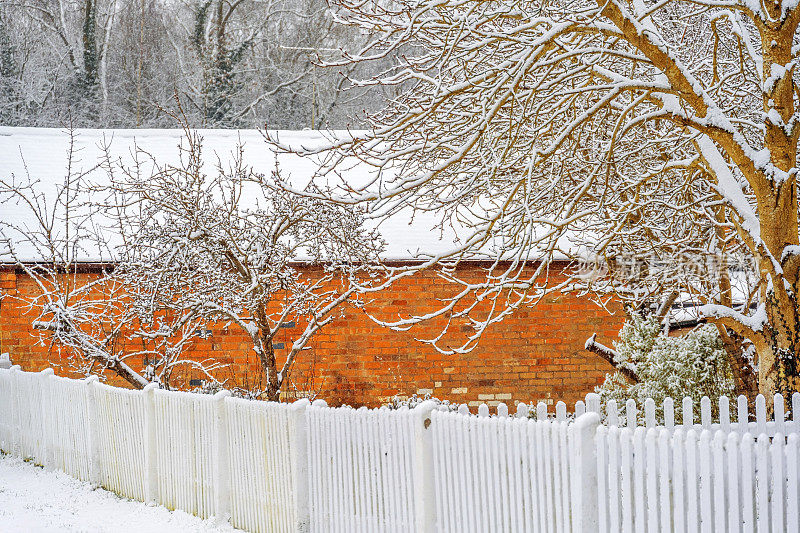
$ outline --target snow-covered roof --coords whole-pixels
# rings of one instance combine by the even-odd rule
[[[7,179],[13,175],[24,181],[29,177],[37,182],[37,189],[44,191],[53,191],[57,185],[62,184],[68,168],[70,148],[70,135],[66,129],[0,127],[0,175]],[[73,175],[88,171],[87,179],[102,184],[105,174],[103,170],[95,168],[102,159],[106,146],[112,158],[128,165],[132,164],[137,148],[149,154],[161,164],[177,163],[184,130],[100,130],[75,129],[72,168]],[[269,173],[274,170],[277,158],[284,179],[307,179],[318,167],[318,159],[287,154],[277,154],[267,145],[262,132],[255,130],[198,130],[203,139],[203,158],[209,166],[232,160],[241,144],[245,164],[258,172]],[[391,261],[415,260],[419,253],[438,254],[453,247],[456,236],[442,233],[434,227],[435,218],[417,215],[413,219],[402,213],[380,222],[378,229],[387,243],[383,259]],[[346,136],[347,132],[280,131],[270,133],[287,145],[309,148],[330,142],[330,134]],[[22,206],[6,201],[0,204],[0,219],[13,225],[35,227],[35,221],[29,210]],[[359,169],[355,167],[343,178],[354,183],[362,182],[367,177],[358,175]],[[78,259],[86,261],[99,261],[107,258],[86,256]]]

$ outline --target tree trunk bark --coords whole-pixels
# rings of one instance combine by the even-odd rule
[[[797,186],[794,170],[797,163],[797,140],[794,134],[780,122],[791,124],[794,119],[796,86],[791,68],[765,86],[762,96],[765,112],[777,113],[781,120],[765,120],[764,145],[768,149],[773,170],[759,179],[753,180],[762,240],[772,257],[759,257],[759,269],[763,283],[762,302],[766,308],[766,322],[763,326],[763,340],[757,343],[760,392],[769,400],[774,393],[780,393],[787,399],[799,388],[798,357],[800,353],[800,339],[798,335],[798,309],[796,295],[800,285],[797,273],[797,254],[783,255],[799,244]],[[776,71],[774,67],[783,68],[794,60],[794,36],[798,23],[797,10],[785,20],[781,15],[782,5],[778,2],[764,4],[767,11],[778,16],[757,24],[764,47],[763,68],[764,81]]]
[[[253,311],[252,315],[255,319],[258,329],[257,338],[253,340],[261,347],[256,350],[259,356],[262,368],[262,372],[267,378],[267,386],[264,393],[269,401],[279,401],[280,389],[282,380],[279,380],[274,348],[272,340],[272,334],[267,317],[267,312],[263,304],[259,304]]]
[[[790,401],[792,393],[800,391],[800,365],[798,365],[798,354],[800,354],[800,337],[797,301],[779,302],[771,291],[766,298],[768,323],[764,327],[765,342],[757,347],[759,375],[759,391],[769,399],[776,393],[780,393],[786,401]]]
[[[97,6],[95,0],[85,0],[84,9],[84,21],[82,31],[83,57],[84,65],[84,81],[86,88],[92,90],[96,87],[98,79],[98,60],[96,36],[96,22]]]
[[[735,395],[744,395],[750,404],[754,402],[756,397],[759,392],[758,377],[752,365],[743,352],[743,337],[729,330],[721,324],[716,324],[725,350],[728,356],[733,375],[735,391]]]
[[[262,359],[262,366],[264,371],[268,378],[267,384],[267,388],[265,393],[268,401],[280,401],[280,383],[278,378],[277,367],[274,349],[271,340],[267,340],[265,343]]]

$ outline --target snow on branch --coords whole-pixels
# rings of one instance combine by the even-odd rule
[[[598,355],[608,362],[618,371],[632,382],[637,383],[640,381],[638,376],[628,363],[620,363],[621,358],[618,352],[596,341],[596,332],[585,343],[585,349]]]
[[[114,223],[125,244],[117,249],[121,261],[116,273],[132,288],[134,311],[144,324],[152,317],[169,316],[200,324],[227,324],[241,329],[249,337],[260,371],[256,377],[236,376],[247,395],[277,400],[281,390],[288,386],[293,364],[315,334],[343,311],[345,305],[357,305],[358,295],[381,277],[380,254],[385,244],[376,231],[364,229],[362,208],[341,205],[312,197],[318,191],[312,183],[306,196],[282,188],[279,168],[270,175],[259,174],[245,164],[240,150],[230,162],[212,167],[201,158],[203,140],[197,133],[186,129],[181,162],[176,165],[164,165],[142,153],[141,161],[132,167],[119,169],[106,191],[119,211]],[[279,361],[273,338],[289,321],[302,325],[283,361]],[[144,172],[145,166],[157,169],[153,172]]]
[[[402,49],[393,66],[382,70],[362,83],[410,87],[370,119],[370,128],[329,146],[293,152],[323,157],[325,167],[312,178],[329,186],[339,170],[359,168],[365,177],[319,194],[343,205],[364,205],[369,217],[404,215],[455,243],[449,250],[419,250],[419,264],[398,266],[391,273],[397,279],[433,269],[454,285],[437,309],[375,318],[383,324],[406,329],[423,320],[440,320],[444,330],[426,341],[449,353],[470,350],[486,328],[520,307],[535,304],[549,293],[570,290],[584,295],[615,296],[637,307],[651,306],[670,294],[679,294],[681,301],[717,305],[707,311],[759,339],[761,318],[740,303],[759,286],[771,286],[781,310],[766,316],[797,316],[796,295],[800,289],[800,268],[792,247],[799,245],[796,182],[798,89],[792,77],[795,32],[800,22],[800,8],[712,0],[663,2],[564,0],[542,4],[512,1],[401,0],[391,5],[333,0],[338,21],[371,33],[371,43],[338,63],[369,63]],[[476,259],[488,262],[480,279],[468,276],[459,264]],[[566,276],[555,276],[550,265],[556,260],[566,260]],[[454,345],[450,329],[470,330]],[[779,339],[800,338],[787,330]],[[800,354],[800,344],[784,349]],[[277,149],[293,150],[273,139]]]

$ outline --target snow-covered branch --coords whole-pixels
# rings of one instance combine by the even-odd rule
[[[431,230],[454,238],[456,245],[445,253],[420,253],[420,265],[400,265],[392,274],[402,278],[417,270],[436,269],[456,285],[439,310],[380,320],[387,325],[406,328],[421,320],[441,319],[445,329],[467,322],[478,333],[520,306],[535,303],[546,293],[568,289],[585,293],[613,294],[638,307],[651,305],[676,292],[681,300],[724,307],[702,307],[719,326],[750,335],[763,361],[800,358],[800,318],[796,303],[800,282],[800,256],[792,252],[799,243],[796,187],[798,130],[795,33],[800,19],[798,6],[703,0],[559,0],[555,2],[402,0],[387,5],[346,0],[332,1],[338,20],[372,34],[370,43],[346,61],[358,63],[382,60],[395,50],[406,50],[389,70],[362,82],[393,87],[406,82],[413,87],[371,118],[369,131],[322,149],[294,152],[323,154],[326,165],[317,178],[329,182],[332,171],[357,163],[370,174],[359,184],[345,184],[330,196],[343,205],[368,205],[370,217],[401,214],[429,221]],[[472,259],[492,260],[483,280],[461,279],[458,263]],[[798,390],[800,373],[776,386],[772,370],[762,383],[763,392]],[[458,349],[445,332],[429,340],[452,352],[473,347],[478,337],[469,334]],[[767,322],[743,301],[759,284]],[[556,258],[572,262],[566,278],[550,275],[548,265]]]

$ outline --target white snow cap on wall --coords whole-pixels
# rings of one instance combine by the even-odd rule
[[[64,182],[69,162],[70,136],[66,129],[0,127],[0,175],[7,180],[14,175],[18,181],[27,182],[27,176],[37,182],[37,189],[50,193]],[[95,130],[79,129],[74,131],[72,174],[76,175],[88,171],[87,180],[96,183],[103,183],[105,171],[95,168],[104,156],[104,147],[108,147],[112,158],[126,165],[132,165],[137,148],[153,157],[161,165],[178,163],[181,141],[185,141],[184,130]],[[245,164],[258,172],[268,174],[274,170],[277,158],[283,179],[299,180],[306,179],[320,167],[317,159],[286,154],[276,154],[266,142],[262,132],[255,130],[197,130],[203,139],[203,157],[210,169],[219,161],[224,165],[234,158],[238,148],[241,144]],[[431,215],[410,217],[403,213],[380,222],[377,227],[387,244],[384,254],[384,260],[417,260],[420,253],[436,254],[454,247],[455,234],[444,234],[435,227],[435,218]],[[331,133],[312,131],[281,131],[270,133],[287,145],[308,148],[329,143]],[[0,221],[18,226],[36,227],[36,221],[25,206],[6,201],[0,204]],[[366,179],[354,167],[343,178],[354,184]],[[77,259],[89,261],[104,260],[108,257],[86,257]],[[350,135],[346,132],[333,132],[334,135]]]

